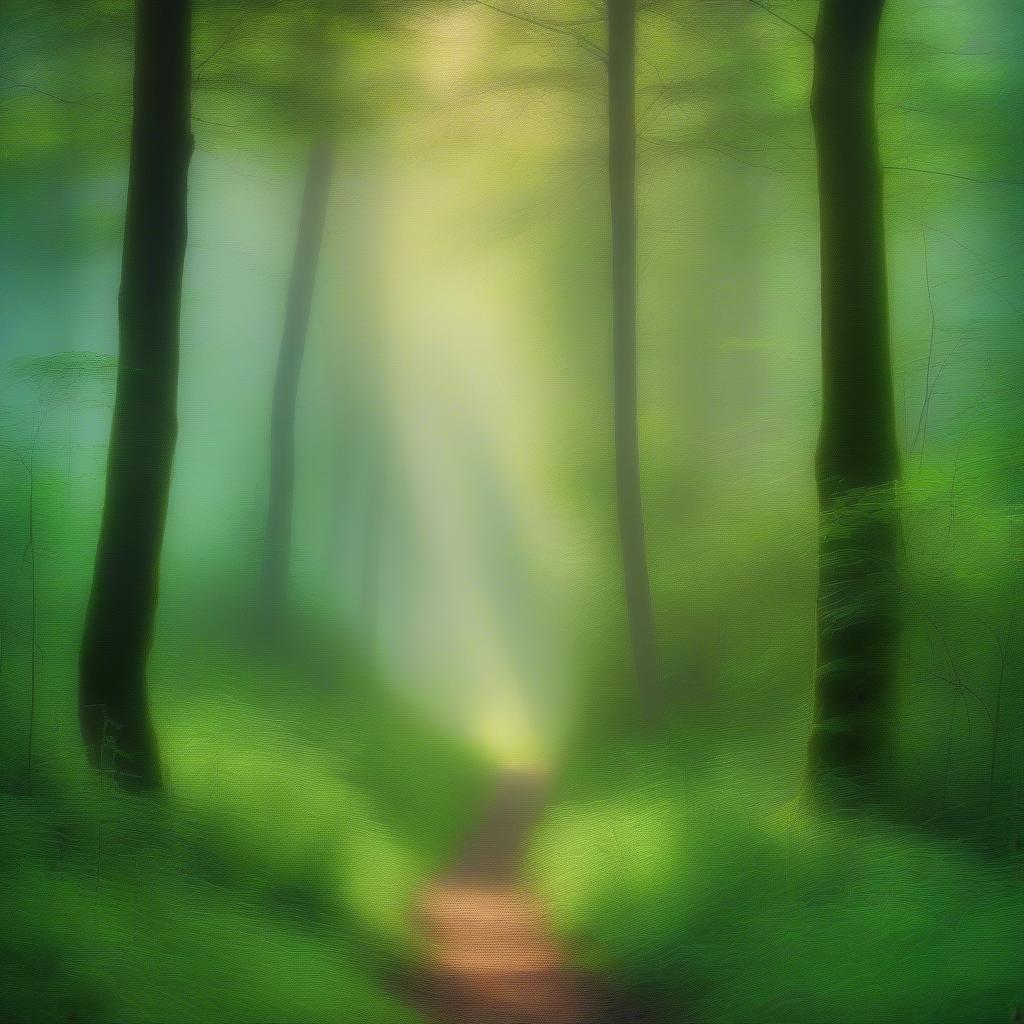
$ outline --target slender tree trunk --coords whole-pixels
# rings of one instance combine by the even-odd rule
[[[637,411],[637,375],[636,368],[637,312],[636,261],[637,236],[636,193],[635,50],[636,0],[608,0],[608,39],[609,167],[612,246],[612,299],[614,379],[614,423],[617,506],[627,608],[635,674],[642,711],[649,721],[656,717],[662,701],[658,671],[654,615],[648,573],[641,490]]]
[[[892,725],[900,627],[897,565],[899,542],[897,491],[900,474],[892,382],[882,180],[875,112],[875,64],[884,0],[822,0],[816,37],[812,111],[818,155],[821,251],[823,404],[816,463],[820,508],[819,545],[818,643],[814,716],[809,745],[806,781],[816,795],[828,790],[861,798],[881,783],[892,753]]]
[[[177,430],[176,410],[181,286],[187,234],[187,176],[193,145],[190,127],[191,48],[191,3],[187,0],[140,0],[136,3],[134,105],[119,307],[119,366],[109,450],[105,498],[92,587],[81,650],[79,703],[82,734],[94,765],[118,769],[119,780],[129,788],[154,789],[161,783],[158,749],[148,707],[146,672],[158,598],[159,567]],[[116,750],[116,764],[104,764],[104,751]]]
[[[327,142],[318,142],[311,149],[308,161],[273,396],[270,438],[270,476],[260,595],[265,626],[273,630],[282,627],[286,614],[294,493],[294,441],[298,388],[329,196],[332,156]]]

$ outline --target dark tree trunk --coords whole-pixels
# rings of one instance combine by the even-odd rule
[[[181,286],[187,233],[187,175],[193,144],[190,128],[191,10],[190,0],[139,0],[136,6],[134,107],[119,306],[119,364],[109,450],[106,489],[92,588],[81,649],[79,705],[83,737],[94,765],[116,771],[123,786],[152,790],[161,784],[158,750],[148,707],[146,673],[158,598],[159,568],[177,430],[176,410]]]
[[[897,562],[899,542],[897,488],[900,475],[892,382],[882,180],[875,112],[875,64],[884,0],[822,0],[816,37],[812,112],[818,154],[821,250],[823,406],[816,462],[820,509],[820,570],[818,602],[818,642],[814,716],[809,745],[807,776],[812,792],[847,792],[857,798],[881,784],[892,753],[892,724],[900,626]]]
[[[264,626],[273,631],[284,625],[287,608],[288,574],[291,548],[295,463],[294,439],[298,390],[330,189],[332,154],[327,142],[319,142],[311,149],[308,161],[274,389],[270,435],[270,475],[260,594]]]
[[[641,490],[637,411],[637,374],[636,370],[637,312],[636,264],[637,231],[636,212],[635,40],[636,0],[608,0],[608,39],[609,169],[612,248],[612,300],[614,379],[614,426],[617,506],[627,608],[635,674],[642,710],[647,720],[655,719],[661,704],[654,615],[648,573]]]

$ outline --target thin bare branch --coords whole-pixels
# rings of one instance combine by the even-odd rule
[[[938,176],[978,184],[1010,185],[1017,187],[1024,187],[1024,180],[1016,179],[983,178],[952,172],[911,166],[891,165],[883,165],[883,170]]]
[[[570,23],[553,22],[535,18],[522,12],[511,10],[492,3],[487,0],[475,0],[476,3],[496,13],[539,29],[561,35],[571,39],[603,63],[607,63],[608,57],[607,52],[580,34],[566,26]]]
[[[785,17],[771,7],[763,0],[749,0],[749,2],[767,14],[801,35],[813,43],[814,39],[812,34],[799,25]]]

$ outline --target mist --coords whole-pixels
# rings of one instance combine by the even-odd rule
[[[0,801],[4,810],[0,1020],[27,1021],[721,1022],[1012,1021],[1022,1013],[1021,838],[1024,767],[1021,324],[1024,68],[1013,44],[1024,18],[1007,0],[820,0],[347,3],[324,0],[9,0],[0,11]]]

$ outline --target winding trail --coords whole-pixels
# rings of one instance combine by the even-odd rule
[[[524,847],[544,805],[546,785],[543,777],[510,773],[500,780],[494,797],[455,867],[427,887],[418,906],[418,922],[428,947],[428,959],[408,985],[412,1002],[430,1018],[445,1024],[651,1024],[651,1018],[613,998],[596,979],[575,968],[550,931],[537,898],[519,879]]]

